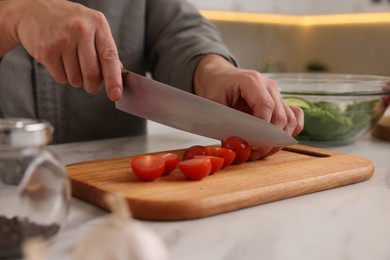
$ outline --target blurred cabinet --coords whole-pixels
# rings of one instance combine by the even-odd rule
[[[304,15],[324,14],[347,13],[379,12],[385,12],[390,11],[390,0],[324,0],[245,0],[187,0],[193,3],[200,9],[213,10],[230,11],[249,12],[270,13],[287,14]]]

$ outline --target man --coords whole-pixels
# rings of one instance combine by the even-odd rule
[[[201,96],[254,115],[278,126],[295,137],[303,128],[303,113],[299,108],[287,106],[283,101],[275,83],[258,72],[237,68],[235,60],[223,44],[214,26],[204,19],[192,5],[182,0],[86,0],[76,1],[54,0],[0,0],[0,91],[0,117],[14,117],[45,118],[53,124],[55,129],[54,142],[68,142],[140,134],[145,132],[145,121],[116,110],[113,102],[121,98],[122,92],[121,67],[142,74],[150,72],[155,79]],[[254,154],[254,159],[272,154],[278,149],[258,148]],[[106,91],[99,91],[103,82]]]

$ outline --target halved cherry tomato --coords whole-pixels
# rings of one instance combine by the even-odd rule
[[[183,155],[182,159],[183,161],[186,160],[191,159],[195,156],[193,155],[204,155],[204,151],[205,147],[200,145],[195,145],[186,149]]]
[[[166,164],[165,165],[165,169],[162,175],[169,175],[176,167],[178,163],[179,159],[177,154],[176,153],[166,152],[161,152],[163,153],[159,153],[155,154],[157,155],[164,159]]]
[[[233,164],[240,164],[247,161],[250,157],[252,151],[251,148],[248,143],[244,140],[240,138],[236,137],[230,137],[223,141],[222,142],[221,147],[226,148],[233,150],[236,154],[236,156],[233,162]]]
[[[152,181],[161,176],[163,173],[165,169],[165,164],[166,166],[165,160],[161,157],[157,155],[141,155],[134,157],[131,161],[131,166],[134,173],[138,178],[144,181]]]
[[[224,158],[214,156],[200,155],[195,155],[194,158],[209,158],[211,160],[212,168],[210,174],[212,174],[222,169],[222,167],[224,163]]]
[[[178,162],[178,166],[181,171],[188,179],[193,180],[200,180],[206,177],[210,174],[212,168],[212,164],[210,159],[208,158],[194,158]]]
[[[205,147],[205,155],[214,156],[224,158],[224,162],[222,168],[224,168],[230,165],[234,160],[236,155],[234,151],[230,149],[226,148],[218,147]]]

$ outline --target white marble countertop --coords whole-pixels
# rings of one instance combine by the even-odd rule
[[[165,242],[172,260],[199,260],[263,259],[272,260],[314,259],[318,260],[361,259],[389,260],[390,254],[390,143],[367,135],[353,144],[344,146],[327,148],[333,150],[357,155],[371,159],[375,166],[374,176],[368,181],[258,206],[196,220],[164,222],[152,221],[141,221],[150,228]],[[195,144],[209,145],[218,143],[217,141],[152,124],[147,136],[51,146],[64,164],[85,160],[189,147]],[[65,230],[59,235],[49,248],[49,259],[70,259],[78,240],[103,219],[107,212],[77,199],[72,199],[72,205]]]

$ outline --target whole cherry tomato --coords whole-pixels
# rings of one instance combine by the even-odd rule
[[[163,153],[158,153],[156,154],[165,160],[165,169],[162,175],[169,175],[177,166],[179,160],[179,156],[175,153],[167,152],[161,152]]]
[[[233,164],[240,164],[247,161],[250,157],[251,153],[251,148],[248,143],[244,140],[240,138],[236,137],[230,137],[223,141],[222,142],[221,147],[226,148],[233,150],[236,154],[236,156],[233,162]]]
[[[178,162],[178,166],[181,171],[188,179],[193,180],[200,180],[206,177],[210,174],[212,168],[212,164],[210,159],[208,158],[194,158]]]
[[[194,158],[209,158],[211,160],[212,168],[210,174],[212,174],[222,169],[224,162],[224,158],[220,157],[213,156],[201,155],[195,155]]]
[[[131,167],[135,175],[140,179],[144,181],[152,181],[161,176],[163,173],[165,169],[165,164],[166,166],[165,160],[161,157],[157,155],[138,155],[131,160]]]
[[[209,146],[211,147],[205,147],[204,151],[205,155],[214,156],[224,158],[224,162],[222,168],[224,168],[228,166],[234,161],[236,154],[233,150],[227,148],[217,147],[213,147]]]
[[[195,156],[193,155],[204,155],[204,151],[205,147],[200,145],[195,145],[186,149],[182,157],[183,162],[185,160],[191,159]]]

